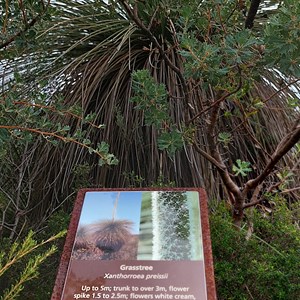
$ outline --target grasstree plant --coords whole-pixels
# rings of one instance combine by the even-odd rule
[[[151,198],[147,197],[143,198],[143,201],[150,201],[152,209],[147,216],[142,216],[142,224],[140,228],[140,241],[138,251],[138,256],[140,259],[145,258],[157,260],[183,260],[187,259],[192,260],[203,259],[202,245],[200,241],[201,237],[199,233],[201,230],[200,222],[199,201],[197,197],[197,193],[189,192],[151,192]],[[148,245],[142,240],[151,238]],[[150,227],[152,230],[152,235],[147,234]]]
[[[92,241],[93,245],[99,249],[104,252],[102,259],[113,259],[123,246],[127,243],[132,239],[132,235],[131,230],[132,230],[133,222],[128,220],[120,220],[116,219],[116,215],[120,193],[118,191],[114,205],[111,220],[103,220],[99,222],[89,225],[85,226],[87,233],[85,235],[88,240]]]
[[[118,165],[98,166],[96,156],[89,156],[89,148],[83,148],[77,143],[65,143],[54,149],[51,144],[41,142],[30,144],[28,150],[32,159],[28,176],[35,175],[34,180],[27,180],[37,192],[28,196],[42,210],[61,204],[63,198],[70,194],[70,187],[74,177],[73,170],[76,165],[87,163],[90,167],[89,177],[92,186],[122,187],[129,184],[127,173],[145,179],[138,184],[149,186],[161,178],[178,186],[204,186],[211,198],[226,198],[232,205],[236,225],[241,226],[244,209],[264,202],[266,193],[278,192],[278,187],[282,181],[278,176],[281,170],[292,170],[294,178],[283,192],[289,201],[297,198],[299,177],[299,152],[295,145],[299,139],[299,89],[297,83],[299,76],[299,6],[297,0],[283,0],[280,8],[263,10],[271,1],[231,1],[227,0],[201,1],[156,0],[152,1],[119,0],[103,1],[78,1],[62,0],[51,3],[51,9],[55,10],[49,21],[43,20],[40,27],[29,27],[36,29],[36,47],[24,50],[18,59],[2,62],[6,65],[3,88],[4,102],[14,90],[9,78],[16,80],[11,74],[21,74],[26,86],[22,85],[4,108],[10,110],[16,108],[24,97],[26,101],[22,111],[30,104],[35,114],[46,104],[51,107],[58,101],[64,109],[80,106],[79,115],[83,118],[90,116],[95,126],[106,125],[101,130],[70,116],[63,117],[64,122],[58,122],[59,116],[51,114],[50,120],[54,125],[71,126],[66,134],[83,130],[86,142],[94,149],[100,141],[107,154],[113,153],[120,160]],[[46,83],[47,99],[38,103],[41,107],[33,108],[35,92],[41,89],[41,80]],[[21,128],[3,128],[1,135],[6,138],[12,134],[16,135],[27,126],[26,121]],[[16,50],[17,44],[14,38],[3,49],[11,51]],[[6,183],[4,194],[7,199],[7,188],[12,185]],[[264,13],[272,14],[266,23]],[[14,117],[10,117],[10,126],[14,126]]]
[[[137,249],[136,241],[131,232],[132,226],[132,222],[127,220],[102,220],[102,221],[84,226],[84,231],[77,232],[74,247],[72,254],[72,259],[89,260],[103,260],[124,259],[122,260],[131,259],[135,259],[136,255],[136,247]]]

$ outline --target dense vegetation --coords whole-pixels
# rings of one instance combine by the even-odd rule
[[[2,1],[0,13],[1,34],[0,47],[0,72],[1,76],[0,107],[0,235],[2,248],[0,254],[0,276],[30,279],[37,276],[35,267],[55,251],[46,249],[43,241],[65,229],[76,191],[81,187],[201,186],[206,189],[211,200],[211,219],[217,284],[220,299],[295,299],[300,294],[296,271],[299,266],[299,208],[300,120],[299,113],[300,39],[300,7],[297,0],[272,1],[266,0],[241,1],[217,0],[209,1],[191,0],[187,1],[169,0],[138,1],[64,0],[56,1],[30,0],[24,1]],[[31,282],[35,284],[50,272],[54,275],[56,266],[49,262],[40,277]],[[12,268],[5,265],[16,255],[23,259]],[[49,290],[41,290],[37,299],[47,299],[52,288],[49,282]],[[21,299],[31,298],[28,284]],[[1,279],[1,289],[15,282]],[[31,237],[30,229],[36,230],[36,236]],[[17,274],[25,269],[27,276]],[[25,264],[30,257],[29,269]],[[241,230],[233,229],[232,223]],[[43,244],[32,253],[39,243]]]
[[[300,293],[299,270],[300,265],[299,254],[300,245],[299,222],[299,203],[291,209],[287,207],[284,200],[279,198],[274,199],[277,205],[270,211],[253,210],[249,221],[255,229],[255,233],[249,238],[246,225],[239,233],[232,227],[229,212],[223,204],[218,204],[211,216],[211,225],[213,249],[215,273],[219,300],[248,299],[282,299],[286,300],[299,298]]]

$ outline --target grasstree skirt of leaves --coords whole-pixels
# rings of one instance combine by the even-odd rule
[[[81,227],[79,229],[76,236],[74,247],[72,254],[72,259],[89,260],[87,259],[96,260],[108,260],[121,259],[125,260],[129,259],[131,260],[136,259],[137,251],[138,237],[132,234],[132,229],[133,223],[128,220],[101,220],[101,221]]]
[[[160,0],[148,1],[119,0],[113,1],[78,1],[62,0],[43,4],[37,11],[38,19],[30,15],[27,8],[23,7],[23,29],[8,33],[8,22],[14,22],[13,11],[10,5],[1,17],[5,33],[1,47],[1,62],[2,84],[0,136],[8,163],[1,163],[1,203],[6,209],[7,220],[12,220],[15,225],[30,212],[40,219],[60,206],[74,187],[76,168],[82,164],[90,166],[86,175],[89,186],[123,187],[153,185],[162,179],[164,184],[174,182],[176,186],[203,186],[211,198],[228,199],[232,206],[235,224],[240,226],[245,208],[267,201],[266,194],[283,193],[290,202],[299,197],[299,138],[300,134],[299,115],[299,34],[300,8],[297,0],[284,0],[278,5],[268,7],[269,1],[196,1]],[[16,192],[19,200],[17,216],[9,211],[14,200],[9,197]]]
[[[121,248],[130,237],[131,236],[130,231],[132,224],[131,222],[124,220],[107,220],[109,221],[99,223],[94,225],[95,230],[94,231],[94,236],[96,247],[97,247],[104,251],[108,251],[114,252],[120,250]]]

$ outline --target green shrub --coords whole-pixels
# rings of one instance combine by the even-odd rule
[[[1,280],[6,286],[1,288],[3,288],[3,293],[0,297],[1,300],[11,300],[16,299],[24,288],[24,284],[28,281],[34,279],[39,275],[38,270],[41,264],[51,255],[58,249],[53,245],[48,249],[40,253],[32,255],[34,256],[29,255],[35,250],[54,240],[63,236],[65,232],[61,232],[53,236],[46,240],[39,243],[33,238],[34,233],[31,230],[26,237],[22,242],[15,242],[12,244],[6,242],[7,248],[3,247],[0,251],[0,274]],[[24,262],[25,259],[27,259],[25,265],[16,277],[15,279],[9,280],[10,276],[6,276],[13,267],[20,262]]]
[[[51,299],[51,296],[54,285],[61,256],[63,249],[64,243],[64,239],[59,239],[55,241],[55,246],[57,247],[57,251],[51,256],[51,259],[48,259],[43,263],[42,270],[37,278],[29,282],[28,283],[21,294],[20,299],[24,299],[45,300]],[[38,234],[39,239],[44,239],[48,236],[50,236],[56,233],[67,229],[69,224],[70,219],[70,215],[62,210],[60,210],[52,215],[48,221],[43,231]]]
[[[240,231],[236,230],[232,225],[230,212],[223,204],[219,204],[211,215],[210,219],[216,283],[219,300],[240,300],[245,299],[266,300],[270,299],[275,300],[279,300],[300,299],[300,283],[299,279],[300,261],[300,232],[295,223],[295,218],[294,214],[299,210],[299,204],[295,204],[293,208],[288,208],[286,204],[276,196],[274,200],[276,204],[271,213],[266,214],[253,209],[251,213],[251,221],[253,222],[254,232],[249,240],[246,239],[247,230],[245,228]]]
[[[66,232],[65,229],[69,221],[69,216],[61,212],[53,215],[47,223],[43,231],[34,234],[31,230],[21,242],[16,242],[12,243],[5,238],[0,241],[1,246],[0,253],[0,300],[27,299],[43,300],[50,299],[58,266],[61,253],[58,249],[62,249],[63,243],[62,238]],[[51,254],[51,260],[47,259]],[[51,242],[51,247],[47,246]],[[40,271],[42,266],[42,272]]]

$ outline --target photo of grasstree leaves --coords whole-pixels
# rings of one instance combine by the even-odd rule
[[[98,192],[88,193],[85,199],[72,253],[72,259],[79,260],[203,260],[203,255],[200,218],[199,197],[197,192],[157,191],[150,191],[138,192]]]

